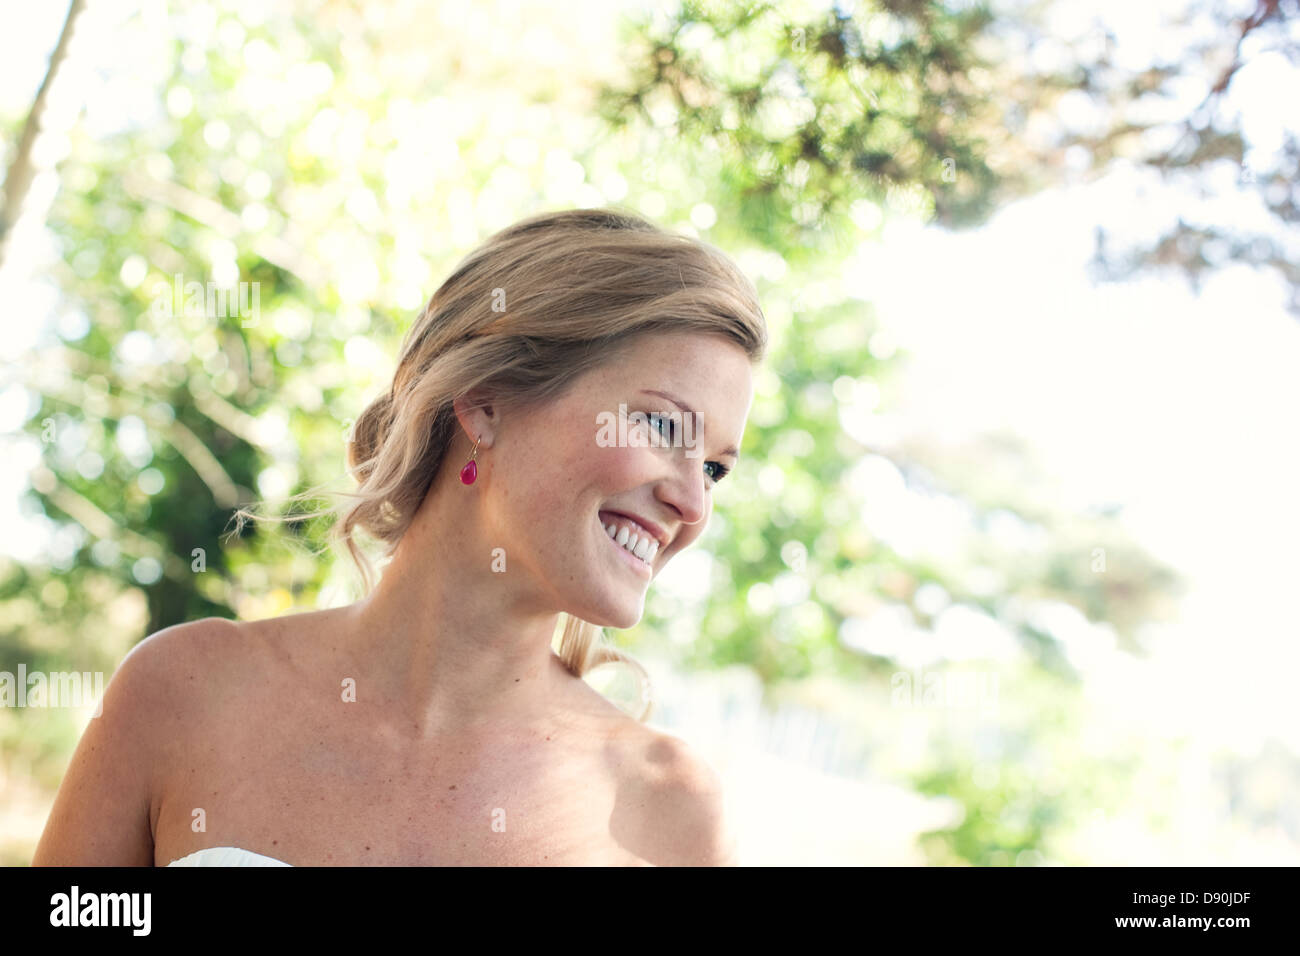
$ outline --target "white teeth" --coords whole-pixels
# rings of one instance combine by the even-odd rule
[[[604,526],[606,533],[618,544],[640,559],[648,563],[652,562],[659,549],[659,542],[651,537],[641,537],[639,533],[634,533],[626,526],[619,528],[616,524],[612,523]]]

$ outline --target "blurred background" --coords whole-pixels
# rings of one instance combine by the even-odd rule
[[[129,648],[156,629],[210,615],[251,620],[355,600],[349,565],[315,557],[323,527],[252,525],[226,538],[233,509],[328,483],[347,489],[343,450],[350,423],[390,378],[402,334],[451,267],[483,237],[536,211],[618,203],[727,250],[757,283],[773,335],[737,469],[719,489],[710,531],[652,585],[641,625],[609,636],[647,665],[657,689],[651,724],[692,741],[724,776],[745,864],[1060,865],[1300,864],[1300,725],[1296,708],[1300,356],[1300,2],[1293,0],[714,2],[133,2],[5,3],[0,49],[0,294],[0,704],[0,864],[27,865],[92,702],[23,701],[19,673],[102,672],[105,683]],[[630,677],[606,666],[588,679],[618,700]]]

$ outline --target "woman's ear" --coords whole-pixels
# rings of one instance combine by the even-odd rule
[[[477,441],[490,448],[493,429],[496,423],[496,416],[487,396],[476,390],[453,400],[453,409],[462,429],[471,442]]]

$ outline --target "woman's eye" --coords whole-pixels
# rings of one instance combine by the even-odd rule
[[[666,438],[669,445],[675,446],[676,428],[676,422],[674,418],[656,413],[644,413],[644,417],[650,427],[660,432]],[[716,461],[708,461],[706,465],[706,473],[713,485],[722,480],[729,473],[730,468]]]
[[[671,442],[675,434],[674,429],[675,424],[673,420],[665,416],[651,413],[647,416],[650,422],[651,426],[662,433],[665,433],[660,423],[667,423],[668,429],[666,436]]]

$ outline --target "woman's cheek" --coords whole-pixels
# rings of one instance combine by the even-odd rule
[[[620,490],[634,487],[651,479],[653,475],[653,466],[652,449],[628,445],[624,447],[615,447],[602,449],[602,484]]]

